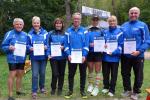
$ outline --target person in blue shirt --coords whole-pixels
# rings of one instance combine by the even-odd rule
[[[87,55],[89,50],[88,47],[88,41],[86,41],[86,32],[85,28],[84,28],[80,25],[81,23],[81,14],[79,13],[74,13],[73,16],[73,25],[67,29],[66,33],[67,37],[67,45],[64,50],[67,54],[68,58],[68,67],[69,73],[68,77],[69,81],[69,90],[65,96],[65,98],[71,98],[72,94],[73,94],[74,78],[77,68],[78,64],[79,65],[80,77],[80,93],[82,97],[83,98],[87,98],[87,96],[84,90],[85,89],[86,77],[86,61],[85,63],[86,57]],[[75,51],[76,49],[76,53],[78,50],[79,55],[80,55],[82,56],[78,59],[82,59],[82,61],[80,60],[81,63],[72,63],[72,59],[71,54],[73,54]]]
[[[130,39],[134,39],[135,43],[136,41],[136,46],[135,48],[136,50],[129,54],[123,54],[121,58],[121,71],[123,82],[124,92],[120,95],[125,96],[130,96],[131,94],[131,99],[137,100],[138,99],[138,95],[141,91],[140,89],[142,85],[143,81],[143,77],[144,59],[144,53],[147,48],[149,37],[149,30],[146,24],[138,19],[140,15],[140,9],[136,7],[132,7],[129,11],[129,21],[126,22],[122,25],[124,33],[124,37],[126,40]],[[131,71],[133,67],[134,76],[135,74],[133,89],[131,86],[131,81],[130,76],[131,78]],[[125,50],[126,48],[122,49]]]
[[[28,44],[27,41],[27,33],[23,31],[22,30],[24,26],[24,22],[23,19],[19,18],[15,18],[13,22],[13,25],[14,29],[7,32],[5,35],[4,39],[2,43],[2,50],[6,53],[7,57],[7,60],[9,68],[8,83],[8,93],[9,91],[8,96],[9,96],[8,100],[16,100],[12,97],[13,95],[13,85],[14,85],[13,83],[16,77],[16,94],[19,95],[25,95],[25,93],[21,92],[20,88],[21,90],[22,77],[24,73],[24,67],[26,58],[27,44]],[[23,48],[19,50],[23,50],[22,54],[18,54],[17,52],[19,49],[18,47],[19,45],[23,47]]]
[[[102,38],[104,42],[103,29],[99,27],[99,16],[95,15],[93,15],[92,18],[91,22],[91,26],[89,27],[88,31],[87,35],[88,33],[89,47],[89,52],[87,57],[88,69],[88,85],[87,92],[92,93],[90,94],[94,96],[98,95],[99,91],[100,78],[100,74],[102,62],[102,52],[98,51],[100,52],[94,51],[94,40],[100,38]],[[95,77],[94,72],[95,70],[96,75]],[[104,49],[104,44],[103,47]]]
[[[48,59],[50,59],[50,63],[52,71],[52,75],[51,88],[51,95],[54,95],[56,90],[57,87],[57,95],[61,95],[62,93],[63,86],[64,82],[65,69],[66,65],[66,59],[67,57],[65,53],[64,52],[64,46],[66,41],[67,43],[66,37],[64,31],[64,23],[62,19],[60,18],[56,18],[54,22],[54,27],[55,29],[49,32],[48,38],[47,41],[48,39],[47,45],[48,43],[48,49],[47,51]],[[60,45],[60,48],[57,48],[60,49],[61,53],[61,55],[53,55],[51,51],[52,47],[52,45],[55,45],[53,44]],[[54,49],[56,50],[56,48]],[[58,52],[60,50],[57,51]]]
[[[29,47],[30,51],[30,55],[32,71],[32,96],[34,100],[37,96],[38,86],[39,85],[40,92],[45,94],[46,93],[45,86],[45,71],[47,63],[47,54],[46,56],[47,44],[46,40],[47,38],[48,32],[40,26],[40,18],[38,16],[34,16],[32,19],[32,23],[33,29],[32,27],[28,34]]]
[[[123,40],[123,33],[121,29],[117,26],[117,20],[116,16],[112,16],[114,15],[110,16],[107,20],[109,24],[109,28],[104,31],[104,35],[106,43],[105,46],[106,50],[103,54],[102,68],[103,78],[103,83],[104,87],[103,88],[102,93],[108,93],[108,96],[113,97],[115,93],[115,89],[118,73],[118,68],[119,64],[120,56],[122,52]],[[113,46],[115,47],[114,50],[111,51],[109,48],[110,47],[109,43],[111,43],[111,42],[115,44]],[[116,48],[115,46],[116,44]]]

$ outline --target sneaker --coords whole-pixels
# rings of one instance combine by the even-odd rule
[[[87,92],[91,93],[93,89],[94,88],[92,84],[90,84],[89,86],[88,84]]]
[[[51,95],[55,95],[55,90],[52,90],[51,93]]]
[[[40,91],[40,93],[45,94],[47,94],[47,92],[45,88],[42,88]]]
[[[62,95],[62,90],[58,90],[57,93],[58,96]]]
[[[9,96],[8,99],[9,100],[16,100],[14,98]]]
[[[97,96],[99,92],[99,91],[98,87],[95,87],[91,93],[92,96]]]
[[[85,92],[83,91],[80,92],[82,98],[85,99],[87,98],[87,96]]]
[[[127,97],[131,96],[132,92],[130,91],[123,91],[125,92],[121,93],[121,96],[126,97]]]
[[[133,93],[130,98],[133,100],[138,100],[138,96],[140,96],[136,93]]]
[[[37,98],[37,93],[32,93],[32,99],[36,100]]]
[[[107,89],[103,89],[102,92],[104,94],[108,93],[110,91]]]
[[[71,98],[73,93],[74,92],[71,91],[67,92],[67,93],[64,97],[67,99]]]
[[[16,91],[16,95],[21,96],[25,96],[25,93],[24,92]]]
[[[113,93],[109,92],[108,91],[108,96],[113,97],[115,95]]]

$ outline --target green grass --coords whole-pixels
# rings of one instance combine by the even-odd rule
[[[6,98],[7,96],[7,84],[8,70],[8,66],[6,61],[6,57],[4,56],[0,56],[0,98]],[[44,98],[47,100],[48,98],[60,100],[64,99],[63,96],[67,92],[68,88],[68,67],[66,66],[65,80],[64,84],[63,93],[62,97],[52,96],[50,96],[50,90],[51,74],[51,69],[48,61],[46,72],[46,89],[48,90],[48,94],[45,96],[39,94],[39,97],[43,99]],[[142,88],[141,98],[145,98],[147,94],[145,91],[146,88],[150,87],[150,70],[149,65],[150,67],[150,62],[149,60],[145,60],[144,75],[144,80]],[[19,97],[22,98],[31,98],[31,71],[24,75],[23,81],[23,85],[22,89],[28,94],[24,97]],[[74,90],[73,99],[80,99],[80,93],[79,88],[80,84],[79,71],[77,70],[75,78],[74,86]],[[122,80],[120,73],[120,66],[119,68],[118,78],[116,88],[116,94],[114,98],[121,98],[120,93],[123,91]],[[94,99],[94,100],[96,99],[97,100],[101,98],[102,99],[107,98],[109,97],[102,95],[101,93],[96,97],[91,97],[90,95],[88,96],[89,100]],[[102,80],[101,83],[100,90],[101,92],[102,86]],[[134,75],[132,74],[132,80],[134,79]],[[18,97],[15,94],[15,92],[14,93],[15,97]],[[14,86],[14,92],[15,90],[15,88]],[[133,85],[133,80],[132,83]],[[87,88],[87,83],[86,86]],[[18,100],[20,100],[19,98]],[[110,100],[112,100],[111,98]]]

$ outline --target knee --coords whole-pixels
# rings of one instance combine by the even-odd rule
[[[34,71],[32,73],[32,78],[38,78],[38,72]]]

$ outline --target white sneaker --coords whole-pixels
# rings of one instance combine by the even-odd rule
[[[94,87],[93,86],[91,83],[89,86],[88,84],[87,92],[91,93],[92,92]]]
[[[108,91],[108,96],[113,97],[115,95],[113,93],[109,92]]]
[[[108,93],[110,91],[107,89],[103,89],[102,92],[104,94]]]
[[[136,93],[133,93],[130,98],[133,100],[138,100],[138,96],[140,96]]]
[[[94,87],[93,91],[91,93],[92,96],[97,96],[99,92],[99,91],[98,87]]]
[[[131,96],[132,92],[133,91],[123,91],[125,92],[121,93],[121,96],[126,97],[127,97]]]

